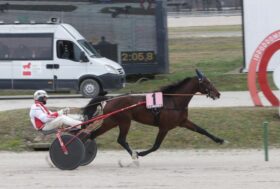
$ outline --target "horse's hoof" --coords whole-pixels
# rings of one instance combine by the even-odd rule
[[[140,165],[139,161],[138,160],[138,159],[134,160],[132,162],[125,164],[120,160],[118,162],[119,167],[123,168],[130,167],[139,167]]]
[[[138,152],[137,151],[133,151],[131,156],[133,160],[137,160],[138,158]]]
[[[139,159],[135,160],[134,159],[133,164],[137,167],[141,166],[140,165],[140,164],[138,160]]]
[[[229,144],[230,142],[226,140],[222,140],[222,139],[216,142],[220,144],[222,145],[223,144]]]
[[[215,142],[219,144],[224,144],[226,142],[222,139],[216,139]]]
[[[226,140],[225,141],[224,139],[223,144],[229,144],[230,142]]]

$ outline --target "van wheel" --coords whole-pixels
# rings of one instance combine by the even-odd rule
[[[85,97],[92,98],[98,96],[98,95],[100,92],[100,86],[98,82],[96,80],[92,79],[87,79],[83,81],[80,86],[80,90],[83,96]]]

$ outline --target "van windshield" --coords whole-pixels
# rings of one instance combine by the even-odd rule
[[[78,40],[78,42],[90,57],[101,57],[101,56],[94,48],[90,43],[85,40]]]

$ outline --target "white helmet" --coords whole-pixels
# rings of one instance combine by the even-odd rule
[[[41,101],[43,101],[41,100],[45,97],[49,97],[46,91],[42,90],[37,90],[34,94],[34,100]]]

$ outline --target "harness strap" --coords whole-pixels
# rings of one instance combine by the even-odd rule
[[[155,118],[154,120],[154,124],[158,126],[160,123],[160,114],[161,112],[159,108],[152,108],[151,111],[153,114]]]

